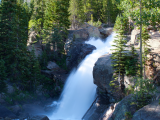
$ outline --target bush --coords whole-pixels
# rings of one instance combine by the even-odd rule
[[[96,27],[100,27],[102,23],[100,21],[94,22],[93,23],[90,19],[90,21],[88,21],[88,25],[89,24]]]
[[[139,109],[148,104],[150,104],[148,103],[152,100],[151,99],[154,95],[156,91],[156,88],[154,87],[153,80],[140,78],[136,77],[134,79],[135,83],[134,88],[133,86],[130,90],[131,93],[133,93],[135,98],[136,98],[137,102],[137,109]],[[127,92],[127,89],[126,90]]]

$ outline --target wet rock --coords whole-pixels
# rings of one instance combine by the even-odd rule
[[[38,116],[34,116],[29,119],[31,120],[49,120],[49,118],[47,116],[43,115],[36,115]]]
[[[55,62],[49,61],[47,67],[49,69],[53,71],[57,71],[61,69],[60,68]]]
[[[66,62],[67,68],[70,69],[71,69],[78,66],[78,65],[85,56],[92,52],[95,48],[94,46],[87,44],[83,43],[88,40],[89,36],[89,34],[87,37],[88,32],[84,29],[80,29],[82,30],[74,31],[70,32],[70,33],[66,42],[65,47],[65,51],[67,55]]]
[[[100,33],[102,36],[102,38],[105,38],[112,34],[113,30],[113,28],[111,27],[107,28],[103,28],[99,29]]]

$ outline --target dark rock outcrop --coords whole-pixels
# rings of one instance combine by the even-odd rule
[[[97,49],[93,46],[85,43],[85,41],[87,41],[89,37],[89,33],[84,29],[80,29],[82,30],[73,31],[75,32],[71,31],[70,32],[70,33],[66,42],[65,46],[65,50],[67,55],[66,64],[68,69],[72,69],[72,68],[77,66],[85,56],[89,54],[95,49]]]

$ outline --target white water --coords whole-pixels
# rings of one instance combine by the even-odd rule
[[[96,85],[93,84],[93,77],[92,73],[94,65],[97,60],[100,56],[109,52],[110,50],[113,38],[113,34],[107,38],[107,39],[105,43],[103,42],[99,39],[95,40],[94,38],[91,38],[87,43],[95,46],[97,49],[92,52],[92,54],[88,55],[82,62],[77,70],[73,70],[69,76],[65,85],[64,89],[58,102],[54,101],[53,104],[53,105],[57,105],[57,108],[52,115],[52,116],[48,117],[51,119],[49,120],[81,120],[83,116],[88,109],[91,105],[95,98],[96,94]]]

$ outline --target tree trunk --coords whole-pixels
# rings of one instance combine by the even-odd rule
[[[142,63],[142,18],[141,14],[142,10],[141,11],[142,7],[141,9],[142,5],[142,0],[140,0],[140,77],[142,77],[142,72],[143,68]]]

